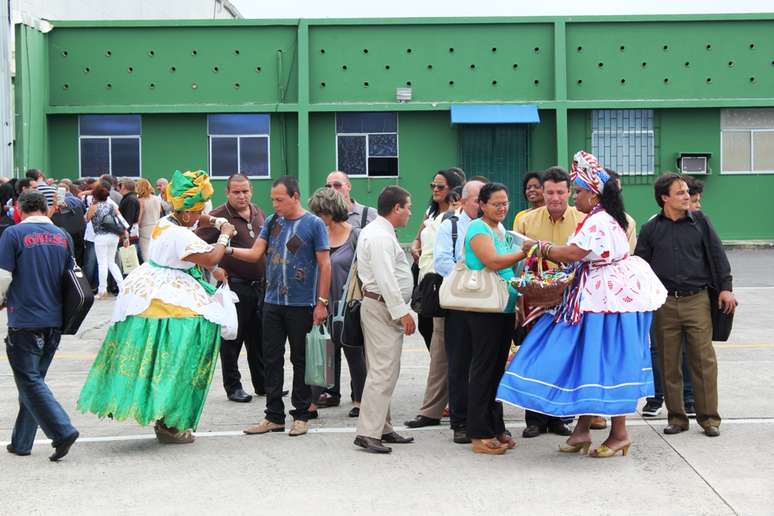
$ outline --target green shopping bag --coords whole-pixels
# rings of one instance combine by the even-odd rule
[[[334,366],[334,346],[327,329],[324,324],[322,325],[314,325],[311,331],[306,335],[305,366],[305,383],[310,386],[318,386],[326,388],[331,388],[335,385],[334,377],[335,373]]]

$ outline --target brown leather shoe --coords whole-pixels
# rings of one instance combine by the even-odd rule
[[[404,437],[397,433],[393,431],[393,432],[386,434],[382,434],[382,442],[393,444],[406,444],[414,442],[414,437]]]
[[[367,451],[373,453],[386,454],[391,453],[392,449],[389,447],[383,445],[381,440],[365,436],[359,435],[355,437],[354,443],[355,445],[365,449]]]
[[[264,434],[270,432],[284,432],[285,426],[280,424],[274,423],[266,419],[265,419],[256,425],[253,425],[242,431],[246,434],[253,435]]]
[[[306,434],[308,431],[308,425],[307,421],[298,420],[294,420],[291,430],[289,432],[289,436],[293,437],[294,436],[300,436]]]
[[[607,420],[602,416],[592,416],[590,426],[590,430],[601,430],[607,428]]]
[[[705,435],[709,437],[716,437],[720,435],[720,432],[719,427],[715,426],[707,426],[704,430]]]
[[[675,424],[669,424],[663,429],[663,433],[669,435],[677,434],[682,432],[687,431],[687,429]]]

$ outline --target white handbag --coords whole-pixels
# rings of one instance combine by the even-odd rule
[[[509,301],[509,291],[506,283],[498,273],[487,268],[480,270],[469,270],[462,260],[456,264],[454,269],[449,276],[444,279],[439,292],[439,301],[442,308],[463,311],[493,313],[503,313]]]

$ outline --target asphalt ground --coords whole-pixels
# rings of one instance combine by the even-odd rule
[[[774,250],[730,250],[736,294],[741,302],[730,341],[718,344],[721,437],[709,439],[693,423],[688,433],[664,436],[665,416],[646,420],[637,415],[628,418],[633,445],[628,456],[602,460],[556,452],[563,438],[550,434],[522,440],[523,412],[506,406],[507,423],[520,445],[501,457],[476,455],[467,446],[453,444],[447,420],[440,427],[400,431],[417,439],[413,445],[395,445],[391,456],[365,454],[353,446],[355,420],[347,417],[349,389],[345,387],[342,406],[322,410],[307,436],[288,438],[287,434],[243,435],[241,429],[262,419],[264,397],[243,405],[226,400],[218,367],[195,441],[192,445],[161,445],[155,441],[152,429],[129,422],[118,423],[78,413],[74,405],[107,328],[113,301],[98,302],[78,335],[64,338],[48,375],[49,384],[83,436],[60,464],[47,461],[52,448],[41,432],[29,458],[0,453],[0,514],[283,514],[287,513],[344,514],[481,514],[516,513],[541,514],[774,514],[774,399],[771,386],[774,363]],[[394,423],[413,418],[421,403],[429,359],[423,342],[416,335],[405,341],[401,374],[391,406]],[[0,445],[7,445],[18,406],[13,380],[3,348],[0,352]],[[247,387],[249,373],[243,355],[240,367]],[[606,431],[594,431],[595,445],[605,440]],[[348,385],[348,370],[344,366],[342,385]],[[286,366],[286,385],[290,385],[290,368]],[[7,325],[2,311],[0,328]]]

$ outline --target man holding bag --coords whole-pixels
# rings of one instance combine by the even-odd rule
[[[378,217],[361,231],[357,249],[358,277],[362,283],[363,297],[361,308],[361,319],[365,342],[367,373],[354,445],[373,453],[389,453],[393,450],[382,442],[398,444],[410,443],[414,439],[402,437],[393,430],[390,420],[390,402],[399,375],[403,336],[413,334],[416,328],[408,303],[410,299],[413,283],[409,262],[396,237],[395,229],[406,226],[411,215],[411,198],[407,191],[397,186],[388,186],[381,193],[378,200]]]

